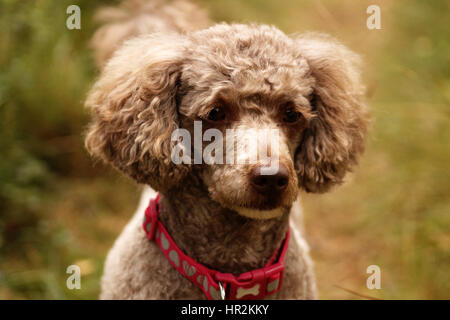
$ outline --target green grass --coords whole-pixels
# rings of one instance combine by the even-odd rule
[[[365,9],[375,1],[332,0],[328,1],[250,0],[201,0],[216,21],[259,22],[273,24],[290,33],[312,30],[330,33],[361,54],[366,62],[365,75],[373,120],[366,153],[359,167],[346,185],[327,195],[304,195],[306,230],[315,264],[321,298],[360,298],[346,289],[361,294],[383,299],[423,298],[448,299],[450,295],[449,267],[450,263],[450,172],[448,164],[450,157],[450,57],[449,5],[447,1],[378,1],[382,11],[382,30],[367,30]],[[81,105],[96,75],[88,43],[96,27],[91,18],[95,9],[110,1],[38,1],[0,0],[0,151],[0,299],[31,298],[89,299],[98,297],[99,282],[106,253],[135,208],[138,196],[137,188],[133,183],[99,164],[93,164],[84,150],[82,134],[89,117]],[[66,7],[77,3],[82,9],[82,29],[70,31],[65,28]],[[65,269],[72,263],[82,266],[82,290],[67,290]],[[382,276],[382,290],[368,290],[365,286],[367,265],[379,264]]]

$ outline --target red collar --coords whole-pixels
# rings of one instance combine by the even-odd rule
[[[283,261],[288,247],[289,237],[289,229],[287,232],[286,237],[281,246],[275,253],[272,259],[262,268],[243,273],[239,276],[235,276],[230,273],[222,273],[218,271],[210,269],[197,262],[183,252],[175,243],[167,231],[158,218],[160,208],[159,203],[159,193],[156,198],[151,200],[149,205],[146,210],[143,226],[147,236],[150,241],[155,241],[161,249],[163,253],[175,269],[203,291],[207,298],[216,300],[223,299],[239,300],[244,299],[262,299],[280,290],[282,282],[284,268]]]

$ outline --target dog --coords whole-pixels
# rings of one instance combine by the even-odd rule
[[[96,60],[103,70],[86,99],[86,105],[92,112],[92,120],[86,136],[86,147],[90,154],[110,164],[145,187],[137,211],[108,254],[102,279],[100,299],[317,299],[317,294],[312,263],[299,220],[301,214],[300,191],[322,193],[341,183],[356,164],[364,149],[364,139],[368,124],[368,111],[363,101],[364,87],[360,79],[360,59],[357,55],[335,40],[325,35],[310,33],[288,36],[274,26],[255,24],[211,24],[206,13],[187,1],[135,1],[124,1],[120,7],[103,9],[99,16],[108,21],[93,37]],[[210,163],[190,161],[173,163],[173,150],[179,139],[173,139],[173,132],[183,129],[194,137],[196,123],[201,123],[201,135],[210,130],[219,136],[224,150],[231,138],[242,143],[241,158],[254,161]],[[249,148],[262,136],[253,132],[275,129],[279,136],[276,146],[267,138],[271,159],[262,161]],[[262,170],[273,164],[278,168],[275,173],[263,174]],[[199,152],[188,145],[183,151]]]

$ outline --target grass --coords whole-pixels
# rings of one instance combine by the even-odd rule
[[[367,1],[333,0],[326,1],[202,0],[216,21],[262,22],[276,25],[287,33],[311,30],[329,33],[363,55],[366,65],[364,74],[368,85],[368,102],[372,109],[373,123],[366,152],[360,166],[345,185],[325,195],[304,195],[306,231],[315,263],[320,297],[330,299],[380,298],[385,299],[448,299],[450,295],[449,267],[450,263],[450,172],[448,164],[450,157],[450,92],[449,3],[442,0]],[[91,18],[95,9],[110,1],[37,1],[1,0],[0,5],[0,201],[0,299],[92,299],[98,296],[99,282],[106,253],[134,210],[139,193],[132,182],[100,164],[93,165],[83,148],[82,133],[89,117],[81,105],[96,73],[87,43],[96,27]],[[66,6],[77,3],[82,11],[82,29],[70,31],[65,28]],[[382,14],[382,30],[367,30],[365,8],[379,2]],[[77,263],[82,269],[82,290],[67,290],[66,267]],[[381,290],[366,289],[366,267],[377,264],[381,269]]]

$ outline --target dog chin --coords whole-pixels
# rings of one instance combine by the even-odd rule
[[[251,208],[241,207],[236,207],[232,209],[234,210],[239,214],[246,217],[254,219],[259,219],[263,220],[275,218],[282,216],[285,210],[283,207],[279,207],[274,209],[267,210],[263,210]]]

